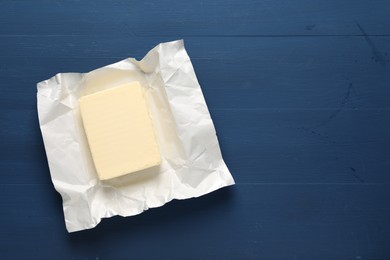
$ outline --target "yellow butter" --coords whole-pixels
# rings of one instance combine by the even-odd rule
[[[128,84],[102,91],[83,97],[79,99],[79,104],[82,120],[95,167],[100,179],[105,180],[148,168],[159,165],[160,163],[160,156],[157,144],[151,119],[141,85],[137,82]]]

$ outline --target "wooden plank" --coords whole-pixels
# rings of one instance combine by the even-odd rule
[[[308,38],[296,37],[274,38],[200,38],[186,39],[186,45],[210,109],[220,109],[297,108],[308,109],[329,108],[336,109],[341,106],[348,109],[378,109],[389,108],[390,92],[388,85],[390,81],[390,37],[370,37],[369,41],[374,44],[374,50],[365,37],[314,37]],[[18,38],[7,37],[0,40],[1,58],[3,62],[0,66],[0,76],[4,85],[9,86],[0,97],[0,101],[5,108],[14,109],[31,109],[35,107],[36,82],[46,79],[59,72],[85,72],[117,61],[130,56],[143,57],[149,48],[160,40],[170,40],[165,38],[152,42],[148,37],[138,37],[119,40],[106,38],[91,46],[88,37],[69,38],[65,37],[54,37],[49,41],[41,37],[23,37],[23,43],[12,45]]]
[[[304,183],[351,182],[390,182],[390,176],[385,173],[390,171],[390,165],[388,157],[390,153],[390,122],[389,111],[319,110],[253,110],[233,111],[211,111],[225,159],[238,182],[272,182]]]
[[[390,165],[388,157],[390,153],[390,110],[353,110],[340,108],[335,110],[331,109],[319,110],[284,109],[226,110],[211,110],[211,114],[214,121],[225,160],[238,183],[373,183],[390,183],[390,176],[386,173],[390,171]],[[2,146],[0,153],[0,170],[6,178],[1,178],[0,183],[26,184],[37,183],[49,183],[47,165],[35,110],[3,110],[0,114],[0,134]]]
[[[249,184],[228,188],[200,198],[183,201],[174,201],[161,208],[152,209],[136,217],[105,219],[96,229],[67,235],[62,218],[61,199],[54,191],[45,185],[0,185],[0,195],[3,209],[0,219],[2,226],[0,237],[0,251],[5,259],[24,258],[29,255],[33,258],[94,259],[119,258],[126,256],[142,256],[142,258],[154,258],[157,251],[160,258],[181,258],[185,256],[192,258],[225,258],[288,259],[296,257],[298,259],[386,259],[390,255],[389,242],[389,231],[390,206],[389,184],[315,185],[286,184],[274,185],[259,185]]]
[[[99,35],[103,37],[121,37],[125,35],[150,36],[181,36],[230,35],[235,36],[250,35],[254,36],[271,35],[361,35],[362,31],[356,25],[360,24],[366,28],[366,32],[371,35],[380,34],[390,34],[390,18],[389,14],[390,2],[386,0],[357,0],[352,3],[347,0],[306,0],[292,1],[288,0],[274,1],[263,1],[249,0],[241,2],[235,0],[191,1],[174,0],[170,1],[96,1],[92,3],[88,1],[56,1],[42,0],[38,3],[29,1],[4,1],[0,1],[0,9],[3,13],[0,17],[0,35],[42,35],[46,37],[53,35]]]

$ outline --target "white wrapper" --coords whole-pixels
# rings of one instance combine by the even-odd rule
[[[183,46],[183,40],[159,44],[154,48],[140,61],[130,58],[84,74],[78,73],[62,73],[39,83],[37,96],[39,120],[49,165],[51,177],[55,188],[62,196],[66,227],[69,232],[93,228],[104,218],[116,215],[129,216],[141,213],[149,208],[158,207],[174,199],[185,199],[200,196],[229,185],[233,185],[234,181],[222,158],[214,127],[199,84],[189,58]],[[155,129],[162,160],[161,166],[141,171],[107,181],[100,181],[97,176],[90,153],[79,112],[78,99],[82,96],[133,81],[139,81],[143,87],[151,116]]]

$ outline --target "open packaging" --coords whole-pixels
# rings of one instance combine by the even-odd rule
[[[115,215],[128,216],[139,214],[148,209],[161,206],[173,199],[183,199],[198,197],[226,186],[233,185],[234,181],[222,158],[214,127],[200,87],[190,60],[184,48],[182,40],[160,44],[151,50],[140,62],[132,57],[87,73],[62,73],[42,82],[38,83],[38,115],[52,180],[55,188],[62,196],[66,227],[69,232],[78,231],[95,227],[101,220]],[[89,147],[80,114],[79,99],[85,96],[136,81],[142,86],[150,117],[154,126],[155,135],[161,159],[161,165],[103,181],[98,178]]]

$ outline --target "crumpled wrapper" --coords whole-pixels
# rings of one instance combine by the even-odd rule
[[[140,62],[132,57],[87,73],[62,73],[39,83],[37,96],[39,120],[49,165],[51,178],[55,188],[62,196],[66,227],[69,233],[95,227],[101,220],[115,215],[128,216],[139,214],[150,208],[159,207],[174,199],[183,199],[198,197],[234,183],[233,179],[222,158],[214,127],[199,84],[189,57],[184,49],[183,40],[160,44],[151,50]],[[143,87],[156,135],[162,159],[160,166],[133,173],[107,181],[99,181],[91,156],[79,112],[78,99],[82,96],[133,81],[139,81]]]

